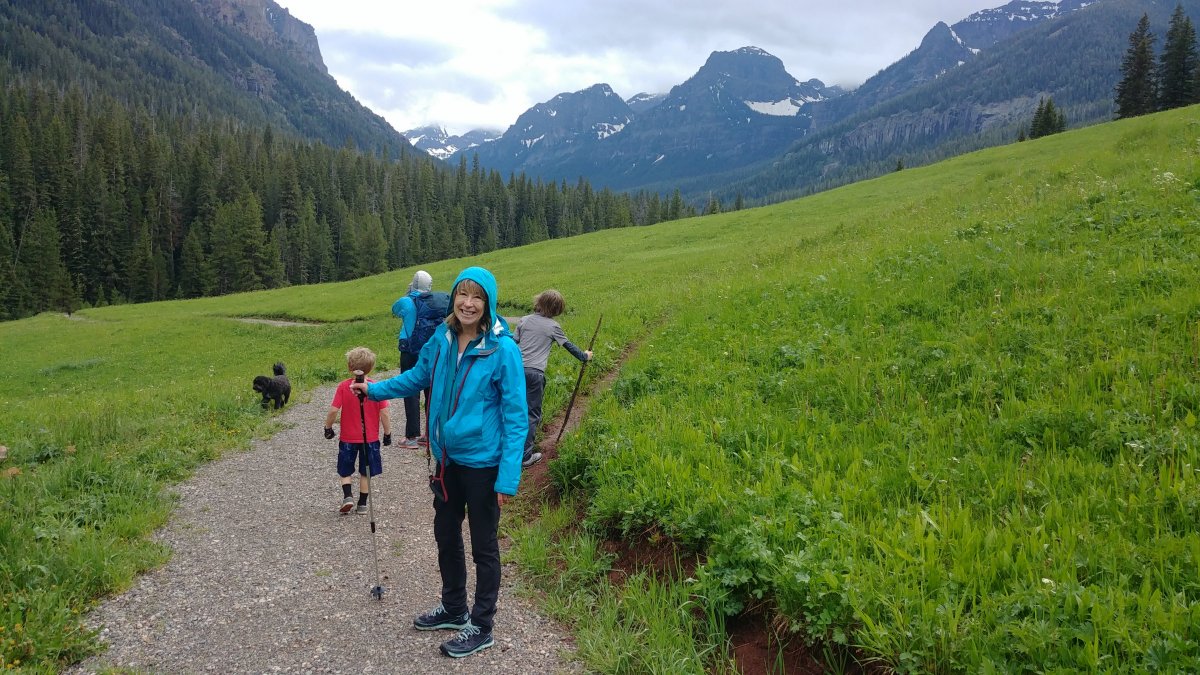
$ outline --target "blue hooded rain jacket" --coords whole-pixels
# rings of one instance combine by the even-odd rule
[[[429,411],[430,447],[436,461],[441,462],[443,455],[454,463],[475,468],[499,466],[495,491],[512,496],[517,492],[528,422],[524,372],[521,355],[507,324],[497,311],[497,281],[487,269],[471,266],[459,274],[450,293],[453,299],[460,281],[468,278],[480,285],[486,293],[492,326],[469,344],[460,362],[457,352],[457,335],[448,324],[441,325],[421,350],[417,364],[411,369],[393,378],[369,384],[367,396],[373,401],[411,396],[426,388],[431,388]]]

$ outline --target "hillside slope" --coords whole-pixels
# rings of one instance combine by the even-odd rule
[[[395,129],[340,88],[326,70],[311,26],[297,20],[271,0],[98,0],[94,2],[0,0],[0,32],[7,42],[0,63],[14,75],[63,88],[69,82],[169,116],[210,116],[256,127],[271,124],[278,130],[339,148],[349,141],[362,150],[396,156],[413,148]]]
[[[600,232],[428,265],[439,290],[465,265],[483,264],[497,273],[504,315],[522,315],[537,291],[556,286],[571,303],[561,321],[568,336],[585,336],[604,314],[589,379],[622,366],[611,391],[594,402],[579,432],[566,437],[551,471],[569,499],[555,525],[507,521],[504,531],[526,573],[577,621],[581,657],[598,672],[700,672],[729,665],[723,617],[754,609],[799,638],[851,646],[861,658],[910,672],[1188,670],[1199,660],[1200,546],[1200,323],[1200,132],[1194,107],[991,149],[770,207],[644,227]],[[3,634],[0,658],[54,670],[96,649],[75,613],[162,559],[145,535],[162,522],[169,500],[159,489],[227,449],[243,447],[266,428],[248,379],[276,360],[287,361],[297,395],[340,377],[345,349],[361,343],[394,355],[395,323],[385,310],[412,276],[409,269],[358,280],[204,299],[87,309],[70,318],[52,313],[0,325],[0,378],[9,404],[0,409],[1,502],[14,506],[0,525],[0,590]],[[685,579],[631,575],[620,593],[604,591],[611,563],[596,535],[674,541],[703,560]],[[565,408],[578,364],[557,349],[547,372],[546,416]],[[281,329],[232,320],[247,316],[302,319],[320,324]]]

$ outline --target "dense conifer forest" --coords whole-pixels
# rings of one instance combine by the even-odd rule
[[[72,85],[54,88],[16,76],[0,69],[0,318],[11,319],[46,311],[72,311],[80,307],[194,297],[354,278],[416,264],[609,228],[649,224],[695,213],[682,200],[645,193],[631,195],[592,189],[588,181],[545,183],[465,164],[450,168],[409,152],[395,159],[303,140],[265,126],[256,129],[228,118],[165,115]]]

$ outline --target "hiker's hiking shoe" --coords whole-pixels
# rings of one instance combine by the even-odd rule
[[[522,464],[523,467],[529,467],[541,460],[543,456],[541,452],[534,452],[526,453],[523,459]]]
[[[368,513],[368,505],[364,503],[365,504],[358,504],[355,509],[356,514],[364,514]]]
[[[355,499],[351,496],[345,496],[342,502],[339,510],[341,514],[346,514],[350,512],[355,506]]]
[[[403,448],[415,449],[419,447],[418,440],[414,437],[415,438],[406,438],[398,444]]]
[[[446,629],[461,630],[470,624],[469,613],[464,612],[461,616],[455,616],[446,611],[443,605],[439,604],[436,608],[415,618],[413,622],[414,627],[419,630],[433,630]]]
[[[455,637],[445,642],[440,646],[440,650],[444,655],[455,658],[462,658],[493,646],[494,642],[491,632],[486,632],[469,621]]]

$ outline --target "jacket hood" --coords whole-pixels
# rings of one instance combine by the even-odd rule
[[[408,285],[408,293],[413,294],[418,294],[432,291],[432,276],[424,270],[420,270],[415,273],[411,283]]]
[[[450,293],[451,299],[451,311],[453,311],[453,299],[456,294],[458,284],[465,279],[469,279],[482,287],[487,296],[489,315],[493,321],[489,331],[493,336],[510,335],[510,330],[507,323],[497,310],[498,304],[498,287],[494,275],[486,269],[481,267],[470,267],[463,270],[456,279]]]

